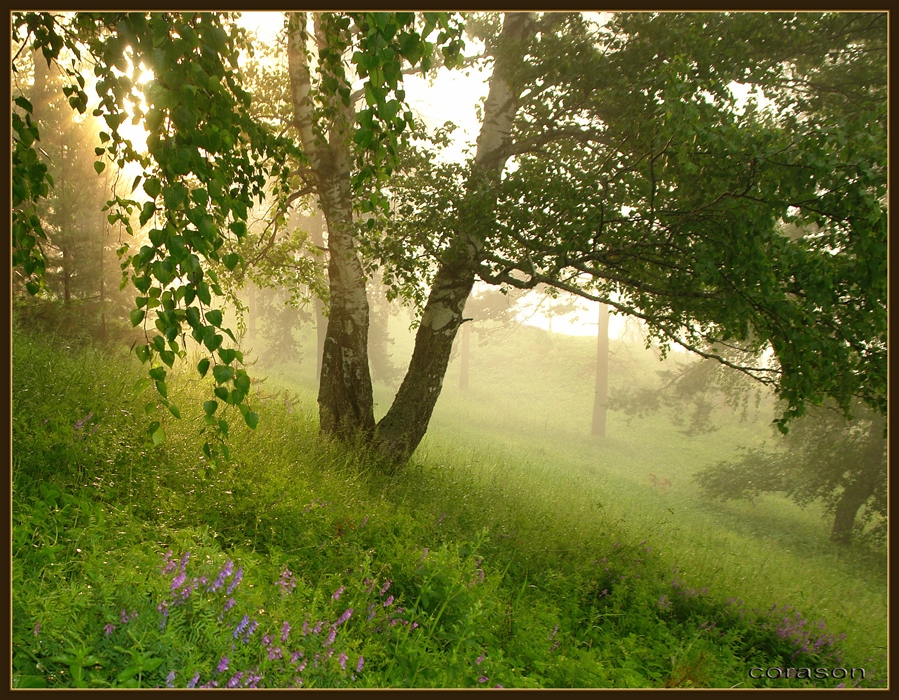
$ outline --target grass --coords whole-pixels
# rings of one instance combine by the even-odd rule
[[[229,465],[210,465],[200,456],[203,384],[182,373],[169,387],[184,419],[165,419],[167,441],[155,447],[141,433],[148,394],[135,398],[131,389],[141,370],[121,352],[44,340],[17,331],[14,341],[13,606],[13,678],[18,687],[197,686],[281,687],[794,687],[853,684],[849,679],[751,679],[749,668],[862,667],[868,687],[886,684],[886,577],[881,553],[833,549],[826,541],[827,522],[778,498],[765,498],[752,505],[703,503],[689,476],[760,433],[759,427],[732,421],[704,442],[684,437],[662,415],[631,421],[611,412],[607,439],[589,437],[591,342],[523,330],[529,342],[474,347],[470,391],[460,392],[451,368],[428,437],[406,470],[391,479],[376,473],[360,454],[318,438],[310,363],[273,369],[255,398],[262,420],[257,431],[234,427]],[[667,491],[652,486],[648,473],[671,479]],[[390,388],[378,386],[376,399],[385,411]],[[396,354],[409,352],[405,338],[397,339]],[[524,387],[519,376],[537,377]]]

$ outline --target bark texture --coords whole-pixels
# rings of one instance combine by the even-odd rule
[[[294,124],[300,136],[328,229],[329,317],[322,353],[319,396],[320,425],[322,432],[346,439],[356,439],[371,433],[374,426],[373,397],[367,350],[368,340],[369,310],[365,287],[365,275],[355,246],[351,186],[351,158],[349,136],[354,120],[353,107],[345,107],[337,100],[332,101],[333,114],[322,133],[315,133],[316,118],[308,56],[304,14],[291,17],[288,35],[288,66],[290,77]],[[316,42],[322,47],[328,40],[320,30],[318,19],[314,17]]]
[[[376,427],[373,448],[390,463],[398,466],[408,461],[424,436],[442,387],[454,339],[462,322],[464,306],[474,284],[475,271],[483,253],[485,237],[491,226],[490,216],[496,201],[496,190],[508,156],[513,122],[519,103],[519,91],[514,84],[514,71],[523,59],[526,42],[536,33],[536,17],[530,13],[513,13],[505,16],[497,51],[471,176],[467,186],[467,199],[461,208],[455,239],[438,269],[422,317],[408,371],[391,407]]]

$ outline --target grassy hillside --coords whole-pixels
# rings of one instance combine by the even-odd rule
[[[886,684],[886,579],[882,553],[832,549],[821,515],[773,497],[748,505],[703,503],[689,479],[694,471],[767,434],[765,427],[730,420],[706,439],[686,438],[662,415],[632,420],[611,412],[605,440],[589,437],[593,343],[522,328],[503,344],[472,345],[471,388],[457,390],[458,359],[451,367],[430,433],[408,468],[391,480],[377,474],[361,455],[317,437],[311,339],[301,336],[308,361],[287,367],[254,367],[252,374],[268,377],[256,394],[261,426],[253,432],[233,421],[230,464],[209,466],[201,457],[202,384],[185,374],[169,388],[184,418],[165,420],[166,442],[155,447],[143,438],[144,406],[153,396],[132,394],[141,370],[121,352],[16,334],[14,342],[13,603],[14,681],[18,686],[457,687],[785,687]],[[866,679],[750,678],[750,668],[865,668]],[[621,361],[633,376],[612,373],[611,388],[627,383],[647,366]],[[377,386],[379,410],[386,410],[391,388]],[[410,346],[402,336],[394,346],[397,365]],[[653,486],[650,474],[670,479],[670,488]]]

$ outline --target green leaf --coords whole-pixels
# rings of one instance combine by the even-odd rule
[[[223,435],[227,437],[228,435],[228,424],[226,420],[222,419],[218,423],[219,428]]]
[[[133,309],[129,314],[132,325],[134,327],[138,326],[145,318],[145,309]]]
[[[204,402],[203,407],[204,411],[207,416],[212,416],[218,408],[218,404],[215,400],[211,400]]]
[[[146,390],[152,383],[151,379],[145,377],[137,381],[134,385],[133,389],[136,396],[138,396]]]
[[[215,380],[218,384],[223,384],[230,380],[234,375],[234,370],[231,366],[225,365],[217,365],[213,367],[213,373]]]
[[[167,385],[165,381],[157,381],[155,384],[158,392],[163,398],[167,398]]]
[[[140,345],[135,348],[135,353],[138,358],[142,363],[146,363],[150,358],[150,347],[147,345]]]
[[[210,360],[207,358],[203,358],[198,362],[197,369],[201,377],[205,377],[209,369],[210,365]]]
[[[258,413],[254,412],[247,412],[244,416],[245,421],[248,426],[252,429],[256,429],[259,421],[259,417]]]
[[[101,161],[95,161],[93,165],[94,168],[98,175],[102,173],[106,166],[105,162]]]
[[[211,324],[215,327],[220,327],[223,319],[222,312],[216,309],[206,311],[205,317],[207,322]]]
[[[174,404],[169,404],[169,407],[168,405],[169,410],[175,418],[180,419],[181,419],[181,415],[180,411],[177,406],[173,405]]]

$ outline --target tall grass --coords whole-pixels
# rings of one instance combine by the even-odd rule
[[[241,426],[232,431],[231,463],[210,465],[200,457],[203,383],[181,375],[169,387],[184,419],[166,419],[167,442],[156,447],[142,436],[146,395],[135,397],[131,389],[141,370],[121,353],[17,334],[14,342],[13,605],[13,682],[20,687],[190,686],[275,687],[517,687],[806,686],[806,679],[750,679],[750,667],[865,667],[867,685],[883,684],[886,669],[878,644],[886,633],[881,604],[886,594],[877,564],[863,557],[795,546],[816,537],[815,520],[779,501],[757,505],[803,533],[798,540],[759,519],[756,531],[727,523],[745,520],[737,508],[703,505],[688,484],[693,457],[671,458],[663,448],[678,436],[656,419],[628,426],[613,414],[604,444],[579,434],[583,416],[561,419],[563,396],[543,424],[516,401],[476,404],[449,385],[438,407],[434,429],[409,467],[397,476],[382,476],[361,454],[319,438],[309,382],[271,376],[254,398],[263,421],[255,432]],[[671,478],[671,492],[660,492],[645,480],[649,471]],[[829,677],[812,681],[819,686],[853,682]],[[840,608],[848,595],[856,610]],[[722,445],[703,448],[718,457]],[[476,390],[499,395],[485,383]]]

